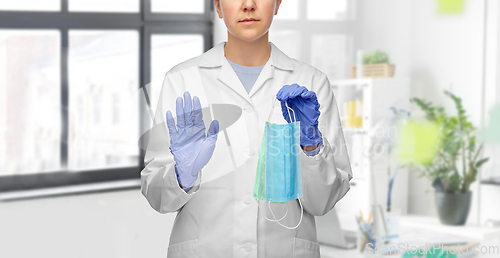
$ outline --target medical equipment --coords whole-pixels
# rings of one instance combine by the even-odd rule
[[[278,124],[270,123],[272,110],[265,125],[265,130],[261,147],[261,152],[259,156],[258,166],[253,196],[260,200],[268,202],[269,208],[274,219],[265,218],[269,221],[276,222],[282,226],[289,229],[294,229],[299,226],[302,220],[303,212],[303,208],[299,198],[302,198],[302,190],[300,168],[300,122],[295,120],[295,113],[294,116],[293,122],[286,124]],[[287,227],[279,222],[288,214],[288,205],[287,211],[281,219],[276,219],[269,203],[285,203],[298,198],[302,210],[299,223],[294,227]],[[290,121],[292,121],[291,113],[295,112],[285,103],[286,107],[290,112],[288,113]],[[275,101],[272,108],[273,110]]]
[[[391,152],[393,145],[391,137],[391,127],[396,125],[399,123],[406,123],[407,118],[410,116],[410,112],[403,109],[398,109],[393,106],[389,109],[392,111],[392,117],[388,125],[388,130],[387,145],[388,155],[387,154],[388,161],[388,176],[389,180],[388,185],[387,208],[387,212],[391,212],[391,199],[392,189],[397,172],[398,174],[399,165],[397,164],[393,175],[391,177]]]

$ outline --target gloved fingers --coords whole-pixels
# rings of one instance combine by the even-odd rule
[[[177,132],[177,130],[173,116],[170,110],[168,110],[166,115],[167,125],[169,132],[170,138],[172,139],[175,137],[173,137]]]
[[[289,98],[293,99],[294,98],[298,97],[307,92],[308,92],[307,88],[303,86],[299,86],[298,84],[292,84],[293,88],[291,88],[291,90],[289,94]]]
[[[176,100],[176,106],[177,124],[177,128],[180,129],[184,128],[185,126],[185,119],[183,105],[183,101],[182,97],[178,97]]]
[[[316,93],[312,91],[306,91],[299,96],[295,98],[289,100],[289,106],[293,108],[294,111],[299,110],[306,110],[310,109],[318,111],[320,106],[317,99]]]
[[[208,130],[207,134],[207,138],[208,138],[215,135],[215,139],[216,138],[219,131],[219,122],[217,120],[213,120]]]
[[[276,97],[279,101],[283,101],[287,100],[287,91],[290,86],[291,85],[284,85],[278,92],[276,95]]]
[[[194,95],[193,100],[193,121],[194,125],[203,124],[203,115],[201,105],[201,103],[198,97]]]
[[[277,95],[277,99],[281,101],[286,101],[286,100],[295,98],[297,93],[295,92],[298,90],[300,90],[300,86],[299,85],[294,83],[295,84],[289,85],[285,85],[278,91]]]
[[[293,99],[300,95],[304,92],[307,92],[307,88],[299,85],[295,83],[291,85],[285,85],[278,91],[277,95],[277,99],[281,101],[285,101],[289,99]]]
[[[302,93],[301,96],[302,98],[307,99],[317,99],[316,94],[314,91],[306,91]]]
[[[193,116],[192,101],[191,96],[187,90],[184,94],[184,111],[185,123],[186,127],[192,127],[193,125]]]

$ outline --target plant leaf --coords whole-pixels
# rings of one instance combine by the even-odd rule
[[[480,167],[490,159],[488,158],[484,158],[476,162],[475,167],[478,168]]]

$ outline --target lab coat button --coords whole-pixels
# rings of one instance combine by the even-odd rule
[[[251,252],[252,251],[252,247],[251,244],[245,244],[244,249],[246,250],[244,251]]]
[[[255,150],[253,148],[249,148],[248,150],[247,148],[247,154],[250,156],[254,156],[255,154]]]
[[[244,203],[249,204],[251,204],[253,200],[253,197],[251,196],[246,196],[244,199]]]
[[[252,106],[248,106],[244,108],[248,113],[249,111],[249,113],[253,111],[253,107]]]

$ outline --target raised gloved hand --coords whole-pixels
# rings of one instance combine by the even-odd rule
[[[182,97],[178,97],[176,101],[177,127],[173,118],[171,111],[167,111],[167,122],[170,138],[170,150],[174,157],[175,163],[175,167],[179,184],[184,187],[189,187],[196,181],[199,172],[208,162],[212,156],[214,151],[219,129],[219,125],[217,120],[213,120],[205,136],[205,126],[203,121],[203,117],[200,100],[195,95],[192,101],[188,91],[184,92],[184,106]]]
[[[301,133],[300,138],[300,144],[303,146],[314,146],[321,142],[322,142],[322,137],[318,127],[318,120],[320,113],[319,109],[320,105],[318,102],[315,92],[307,90],[308,89],[297,84],[283,86],[279,91],[276,96],[279,101],[281,101],[282,112],[286,121],[290,123],[290,117],[293,117],[294,113],[297,121],[300,121],[300,129]],[[285,102],[294,111],[289,115]]]

